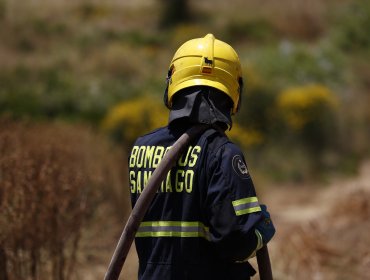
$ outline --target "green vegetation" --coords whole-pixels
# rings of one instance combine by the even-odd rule
[[[278,107],[279,95],[292,87],[304,87],[310,84],[318,84],[331,90],[339,104],[350,99],[364,99],[359,102],[368,102],[362,92],[367,91],[366,74],[357,75],[356,71],[370,72],[369,67],[360,63],[358,57],[369,58],[367,28],[370,16],[369,3],[353,1],[337,5],[328,1],[324,4],[317,3],[305,11],[293,7],[283,10],[271,4],[270,9],[277,9],[274,17],[269,9],[259,10],[252,2],[245,7],[256,12],[243,15],[237,11],[245,4],[237,2],[226,10],[224,19],[220,20],[212,15],[215,7],[226,8],[216,0],[211,10],[195,3],[183,1],[187,8],[186,18],[192,18],[191,22],[171,26],[167,24],[164,31],[159,24],[171,19],[160,13],[165,9],[171,9],[170,4],[163,2],[163,9],[150,4],[120,5],[110,2],[99,3],[78,1],[74,4],[55,5],[43,3],[44,11],[40,11],[29,5],[22,6],[3,0],[0,6],[1,22],[0,33],[4,39],[1,44],[2,57],[0,75],[0,112],[17,118],[48,119],[63,119],[73,121],[83,121],[98,125],[116,111],[115,105],[144,95],[161,100],[166,69],[175,49],[185,40],[212,32],[218,37],[233,44],[239,53],[245,70],[246,89],[243,99],[243,109],[237,119],[240,129],[256,132],[263,141],[247,141],[256,144],[243,146],[254,148],[260,144],[279,145],[276,136],[292,136],[288,126],[282,125],[281,121],[289,113]],[[313,146],[312,139],[317,138],[315,145],[321,154],[328,146],[328,139],[322,138],[333,133],[318,133],[316,124],[333,122],[331,129],[342,129],[342,135],[346,134],[346,128],[341,122],[351,122],[352,114],[348,113],[342,117],[321,115],[310,132],[306,131],[306,136],[289,141],[291,146]],[[128,143],[143,130],[128,132],[133,129],[130,123],[145,123],[146,113],[144,107],[126,114],[128,120],[131,116],[138,121],[120,122],[121,138],[127,136]],[[325,21],[311,22],[319,16],[325,16]],[[117,136],[117,128],[107,130]],[[356,134],[364,134],[360,125]],[[361,117],[357,114],[356,118],[367,118],[365,111]],[[298,105],[294,110],[301,110]]]
[[[2,0],[0,4],[0,33],[3,39],[0,46],[2,54],[0,76],[0,112],[14,118],[51,119],[85,122],[98,126],[116,114],[120,103],[144,96],[161,101],[166,70],[174,51],[186,40],[212,32],[218,37],[233,44],[240,55],[244,68],[246,86],[241,113],[236,117],[237,127],[230,135],[252,154],[257,149],[262,154],[266,145],[272,145],[281,150],[285,143],[308,150],[314,146],[319,159],[328,149],[337,154],[338,162],[346,162],[338,155],[345,141],[329,141],[332,134],[341,137],[353,132],[360,139],[368,137],[364,128],[369,116],[364,112],[352,113],[358,103],[367,103],[369,98],[364,94],[368,89],[369,65],[360,62],[369,59],[367,30],[369,26],[370,5],[365,2],[349,1],[340,4],[316,1],[312,5],[288,6],[284,9],[284,1],[278,6],[271,2],[263,9],[253,2],[236,1],[232,7],[227,7],[220,1],[212,2],[212,7],[187,1],[180,2],[187,7],[184,18],[171,19],[164,10],[172,8],[170,3],[158,1],[152,3],[118,4],[114,1],[98,2],[77,1],[73,4],[51,3],[36,0],[35,5],[42,5],[43,9],[30,5],[18,5],[10,1]],[[308,87],[312,84],[328,88],[339,105],[337,114],[319,114],[311,129],[305,128],[300,137],[291,132],[291,126],[283,124],[289,113],[280,103],[283,94],[291,88]],[[119,139],[131,143],[135,136],[152,127],[144,125],[139,129],[138,123],[146,124],[150,109],[140,108],[131,111],[130,105],[126,105],[124,120],[115,120],[116,126],[110,124],[108,130]],[[354,158],[363,152],[364,147],[346,148],[345,156]],[[290,104],[289,111],[302,110],[299,104]],[[222,18],[213,15],[218,8],[225,12]],[[347,128],[347,124],[356,125],[356,130]],[[252,140],[245,140],[248,134],[253,135]],[[344,102],[354,107],[340,106]],[[162,114],[164,120],[167,113],[162,109]],[[308,93],[307,99],[316,97]],[[161,24],[168,21],[164,29]]]
[[[336,21],[337,26],[335,30],[336,41],[341,48],[346,51],[354,52],[363,51],[368,51],[370,47],[370,38],[365,30],[370,29],[370,3],[367,1],[355,1],[347,6],[345,12],[343,12],[342,17]]]

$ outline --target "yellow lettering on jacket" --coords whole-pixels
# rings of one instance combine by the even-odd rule
[[[190,167],[194,167],[198,159],[198,155],[199,155],[201,151],[201,147],[200,146],[196,146],[192,149],[191,154],[191,160],[190,158],[188,166]]]
[[[170,149],[172,147],[154,146],[134,146],[129,157],[129,181],[131,193],[141,193],[147,184],[152,174],[157,167],[164,156]],[[162,183],[158,192],[169,193],[176,192],[180,193],[182,192],[191,193],[194,187],[195,167],[198,161],[201,150],[201,146],[189,146],[189,147],[178,160],[175,167],[171,170],[175,172],[168,172],[165,179]]]
[[[156,168],[161,160],[163,156],[164,151],[164,147],[160,146],[156,146],[155,149],[153,160],[151,167],[154,168]]]

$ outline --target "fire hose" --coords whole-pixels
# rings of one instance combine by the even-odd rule
[[[135,238],[135,235],[160,185],[167,175],[169,171],[174,165],[190,141],[210,127],[207,125],[196,125],[187,130],[173,145],[165,155],[158,166],[154,171],[148,182],[136,203],[130,215],[118,242],[111,260],[107,271],[103,280],[118,280],[120,274],[131,246]],[[272,280],[272,271],[267,246],[265,246],[257,252],[257,261],[261,280]]]

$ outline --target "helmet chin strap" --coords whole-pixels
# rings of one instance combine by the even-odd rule
[[[243,79],[244,78],[240,77],[238,78],[239,90],[239,96],[237,105],[236,110],[235,114],[236,113],[240,110],[240,109],[242,101],[242,96],[244,84]]]
[[[172,64],[168,71],[166,79],[166,87],[164,93],[164,102],[165,106],[169,109],[171,109],[171,105],[169,104],[168,93],[168,88],[171,82],[171,79],[174,67]]]

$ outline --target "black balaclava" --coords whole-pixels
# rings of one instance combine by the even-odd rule
[[[232,106],[232,100],[223,92],[214,88],[206,86],[194,86],[182,90],[175,95],[174,96],[172,102],[172,106],[169,117],[169,125],[173,124],[177,120],[187,121],[191,123],[201,123],[215,125],[216,123],[222,125],[224,129],[231,128],[232,124],[231,114]]]

